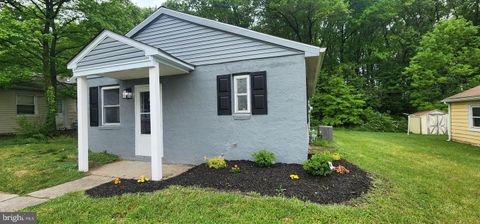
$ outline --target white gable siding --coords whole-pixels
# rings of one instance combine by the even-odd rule
[[[160,49],[180,59],[192,64],[197,65],[213,64],[233,61],[282,56],[300,54],[303,52],[275,45],[245,37],[196,24],[166,15],[162,15],[147,26],[133,37],[135,40]]]
[[[108,37],[100,43],[81,60],[78,64],[78,68],[82,68],[91,66],[95,65],[96,66],[112,65],[115,64],[141,60],[146,58],[144,51],[138,49],[129,45],[120,42],[109,37]]]

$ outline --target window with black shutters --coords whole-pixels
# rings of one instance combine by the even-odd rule
[[[221,75],[217,76],[217,101],[218,115],[232,115],[232,101],[233,103],[233,114],[247,114],[258,115],[267,114],[268,109],[267,102],[267,88],[266,71],[260,72],[242,73],[230,75]]]
[[[119,87],[117,86],[111,86],[107,87],[102,87],[102,125],[116,125],[120,124],[120,104],[119,106],[120,98]]]

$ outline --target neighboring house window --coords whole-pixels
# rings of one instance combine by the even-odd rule
[[[59,113],[63,113],[63,100],[61,99],[57,99],[56,108],[56,112]]]
[[[118,86],[114,86],[112,87],[103,87],[101,92],[102,108],[102,124],[105,125],[116,125],[120,124],[120,108],[119,101],[120,97],[119,88]]]
[[[470,117],[471,127],[474,128],[480,128],[480,105],[478,106],[471,106]]]
[[[250,113],[250,75],[237,75],[233,77],[234,79],[234,112],[237,113]]]
[[[17,95],[16,99],[17,115],[34,115],[36,114],[36,110],[35,106],[36,102],[35,96]]]

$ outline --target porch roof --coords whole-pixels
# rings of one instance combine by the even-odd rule
[[[148,77],[148,68],[153,67],[156,63],[160,63],[160,72],[162,75],[169,75],[184,74],[194,70],[194,66],[175,57],[159,49],[118,34],[108,30],[104,30],[99,34],[78,54],[67,64],[68,68],[73,70],[73,78],[84,76],[98,75],[115,77],[122,79]]]

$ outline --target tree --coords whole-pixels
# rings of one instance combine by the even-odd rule
[[[426,109],[441,108],[445,106],[440,102],[442,99],[466,89],[480,84],[480,44],[479,29],[470,22],[461,18],[453,18],[439,22],[434,29],[423,37],[416,54],[412,59],[410,65],[405,69],[405,73],[411,77],[412,81],[411,85],[412,91],[411,96],[413,105],[420,110]]]
[[[255,20],[258,15],[258,11],[261,7],[261,1],[255,0],[169,0],[163,4],[168,8],[180,11],[186,13],[222,22],[246,28],[254,28]]]
[[[322,93],[316,93],[309,103],[313,106],[312,114],[312,126],[316,126],[320,124],[326,125],[347,126],[357,125],[362,123],[361,115],[365,104],[361,94],[357,94],[352,86],[348,85],[341,76],[336,76],[332,77],[328,77],[327,79],[321,87]]]
[[[83,0],[1,0],[0,5],[0,18],[2,22],[0,26],[0,85],[6,87],[19,80],[30,80],[34,76],[42,77],[44,84],[48,109],[45,126],[50,132],[55,130],[56,100],[58,93],[59,78],[72,76],[66,67],[67,62],[100,31],[106,28],[116,32],[124,33],[143,20],[151,10],[141,10],[128,0],[109,0],[105,1]]]

